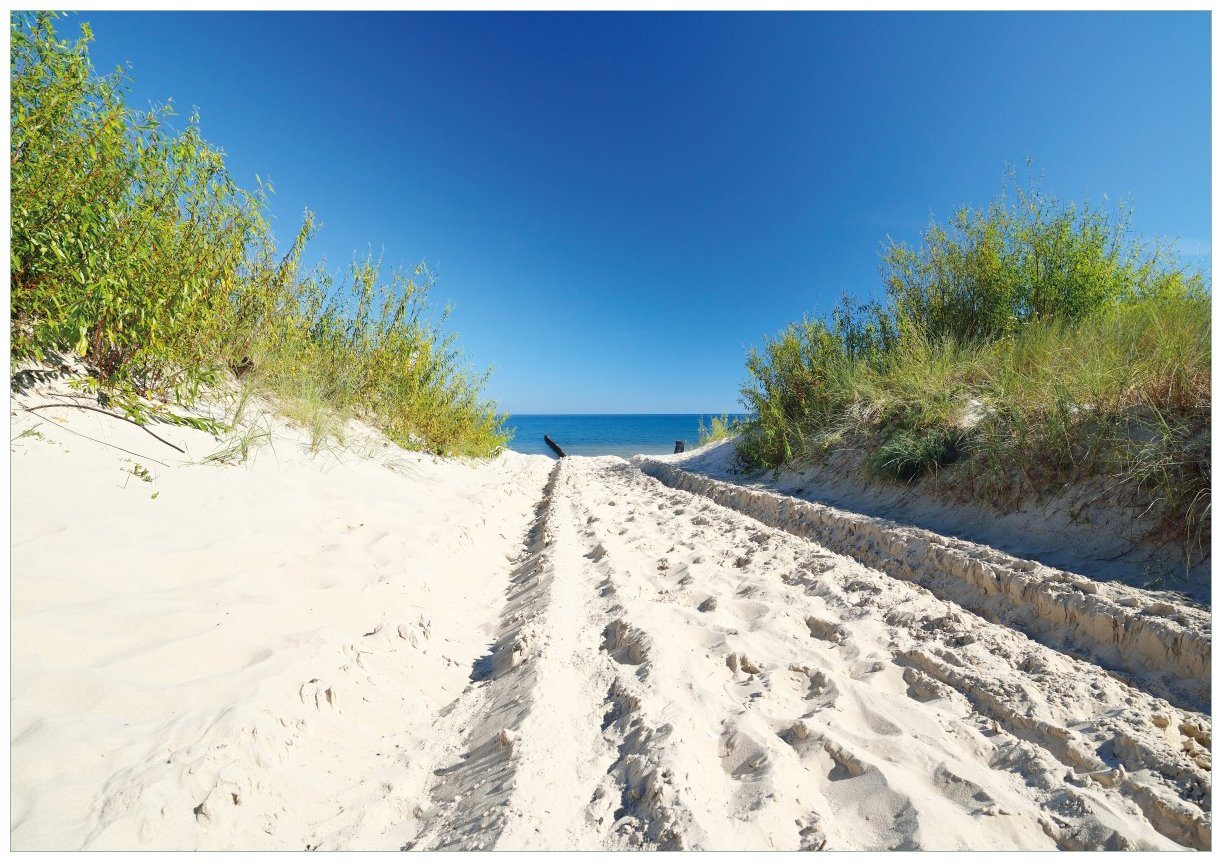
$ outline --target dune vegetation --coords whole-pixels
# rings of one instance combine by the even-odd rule
[[[360,416],[406,447],[442,454],[491,455],[504,446],[503,416],[481,394],[487,376],[471,372],[445,328],[445,313],[433,314],[427,300],[434,280],[425,267],[387,273],[376,259],[356,259],[344,274],[302,265],[303,251],[316,230],[310,212],[287,250],[277,248],[267,220],[269,186],[241,187],[227,170],[223,152],[203,139],[195,114],[176,130],[170,105],[139,111],[127,104],[129,82],[122,71],[97,75],[90,61],[88,24],[76,42],[58,37],[53,13],[15,14],[11,22],[11,333],[13,361],[45,362],[51,357],[76,355],[89,370],[83,386],[135,420],[189,421],[171,408],[189,403],[232,371],[247,391],[270,395],[287,415],[308,424],[317,443],[336,437],[348,417]]]
[[[737,449],[747,467],[772,467],[820,459],[834,447],[860,450],[865,468],[877,476],[907,483],[957,461],[956,472],[972,476],[985,500],[1043,495],[1085,480],[1099,480],[1113,498],[1140,507],[1163,539],[1182,539],[1191,552],[1207,540],[1210,508],[1210,291],[1205,277],[1179,264],[1170,245],[1146,242],[1134,235],[1127,210],[1065,204],[1034,183],[1021,185],[1010,170],[1002,193],[985,209],[962,208],[946,223],[929,225],[918,248],[888,241],[883,253],[884,300],[861,304],[846,300],[827,317],[794,323],[748,356],[743,399],[750,416]]]
[[[733,418],[726,414],[711,417],[707,427],[702,415],[698,421],[698,436],[697,445],[702,447],[706,444],[731,438],[738,434],[742,428],[739,418]]]

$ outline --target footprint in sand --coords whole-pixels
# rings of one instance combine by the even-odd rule
[[[735,618],[743,623],[748,631],[755,630],[773,616],[773,608],[766,603],[750,600],[737,600],[727,606]]]
[[[945,762],[938,765],[933,774],[933,783],[940,793],[966,810],[973,813],[984,810],[988,810],[996,807],[995,799],[979,785],[953,772]]]
[[[822,826],[822,819],[816,814],[812,812],[797,820],[796,824],[799,828],[799,849],[803,851],[818,851],[826,849],[827,836]]]
[[[854,820],[859,840],[858,846],[864,849],[920,849],[915,839],[918,827],[918,815],[908,795],[895,791],[878,768],[865,762],[846,749],[828,740],[823,740],[821,745],[808,747],[807,752],[821,764],[830,783],[827,792],[828,798],[835,808]]]
[[[762,743],[750,735],[736,728],[731,728],[722,735],[720,742],[720,754],[722,765],[726,772],[734,778],[742,780],[758,780],[767,772],[769,761],[768,750]]]
[[[808,711],[804,717],[808,717],[816,712],[833,706],[839,696],[839,689],[825,672],[812,669],[804,665],[791,665],[789,669],[796,687],[808,705]]]
[[[912,667],[905,667],[902,678],[906,685],[906,693],[908,697],[922,703],[940,699],[950,699],[954,693],[951,688],[920,670]]]
[[[816,616],[807,616],[807,629],[816,641],[824,641],[842,649],[844,657],[851,659],[857,658],[861,651],[849,640],[847,628],[838,623],[820,619]],[[874,662],[862,668],[867,674],[874,671]]]
[[[831,643],[839,646],[845,644],[848,639],[848,633],[843,625],[813,616],[808,616],[805,621],[811,637]]]
[[[604,648],[613,659],[621,664],[640,665],[644,663],[647,657],[649,648],[648,639],[644,633],[619,618],[611,622],[604,630]]]
[[[305,683],[300,687],[299,696],[302,703],[306,705],[312,705],[320,711],[325,708],[338,708],[338,697],[334,687],[326,684],[315,678]]]
[[[605,548],[601,543],[596,545],[591,551],[584,555],[585,557],[593,562],[597,562],[603,559],[608,554]]]
[[[744,654],[732,654],[726,656],[726,665],[733,673],[737,674],[740,670],[745,674],[752,676],[760,675],[763,671],[762,666]]]

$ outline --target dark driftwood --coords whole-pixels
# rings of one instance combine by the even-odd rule
[[[545,443],[560,457],[562,458],[566,457],[566,453],[547,435],[545,433],[544,438]]]
[[[674,454],[683,453],[685,450],[685,440],[676,440],[675,443]]]

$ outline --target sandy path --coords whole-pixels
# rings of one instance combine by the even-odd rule
[[[1147,597],[1060,579],[1045,590],[1033,570],[985,550],[943,577],[941,553],[889,555],[899,539],[841,512],[807,522],[769,501],[700,485],[698,494],[666,485],[622,459],[507,456],[479,465],[429,459],[378,442],[360,457],[308,456],[299,431],[272,422],[275,446],[242,468],[203,463],[215,440],[177,429],[190,457],[172,460],[136,428],[82,411],[30,413],[13,412],[11,844],[16,848],[339,849],[565,849],[1200,848],[1210,846],[1210,718],[1190,705],[1209,693],[1195,668],[1172,660],[1199,648],[1200,626],[1191,609],[1162,611]],[[1002,572],[1031,599],[1003,613],[966,588],[979,573]],[[1162,663],[1153,677],[1103,668],[1145,654]],[[1108,613],[1124,650],[1089,654]],[[901,539],[959,553],[947,540],[906,534]],[[1058,640],[1057,613],[1073,621]]]
[[[671,487],[693,492],[776,528],[807,539],[898,578],[918,584],[946,600],[1019,631],[1051,647],[1084,658],[1126,678],[1136,686],[1192,710],[1209,709],[1211,667],[1211,617],[1208,610],[1167,592],[1155,592],[1122,584],[1102,582],[1007,554],[991,547],[909,525],[694,472],[673,463],[673,459],[637,456],[633,462],[646,473]]]
[[[567,459],[555,467],[518,567],[496,646],[477,666],[476,683],[455,704],[471,716],[470,729],[452,762],[443,766],[414,847],[497,848],[685,847],[716,848],[1166,848],[1209,845],[1209,720],[1126,685],[1094,665],[1057,652],[893,577],[683,491],[669,489],[619,459]]]

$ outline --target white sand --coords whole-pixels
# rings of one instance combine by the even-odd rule
[[[652,458],[696,474],[896,521],[979,542],[1012,554],[1103,581],[1149,588],[1152,582],[1206,606],[1211,603],[1211,561],[1208,533],[1187,567],[1181,543],[1157,539],[1157,519],[1142,507],[1127,504],[1109,479],[1099,478],[1037,497],[1015,490],[985,506],[970,491],[973,470],[965,461],[945,466],[936,474],[904,483],[873,476],[865,466],[865,453],[854,447],[833,448],[820,460],[777,470],[741,471],[737,464],[732,439],[683,453]],[[1156,535],[1143,538],[1152,529]]]
[[[438,712],[467,685],[471,663],[491,642],[511,560],[517,553],[550,464],[512,454],[481,468],[398,452],[395,470],[369,458],[307,458],[299,435],[282,425],[251,466],[170,466],[183,459],[133,426],[76,410],[46,411],[39,418],[16,410],[15,435],[37,423],[44,440],[27,437],[13,443],[13,562],[12,843],[15,848],[227,848],[384,847],[383,830],[409,827],[413,810],[427,797]],[[158,432],[202,456],[218,447],[206,435],[169,428]],[[141,453],[130,456],[77,436],[65,428]],[[135,462],[150,470],[150,484],[128,473]]]
[[[505,456],[483,466],[441,461],[382,446],[366,432],[357,455],[308,457],[300,433],[276,423],[274,445],[245,466],[193,464],[130,425],[74,409],[30,413],[15,410],[13,442],[12,783],[14,848],[538,849],[658,847],[776,849],[1204,847],[1210,840],[1209,716],[1152,696],[1138,674],[1129,681],[974,614],[918,586],[686,491],[668,488],[621,459]],[[168,429],[196,461],[217,446],[206,434]],[[134,461],[149,469],[151,483],[130,474]],[[79,433],[141,454],[127,455]]]

